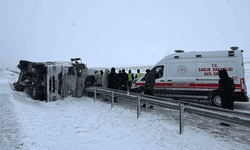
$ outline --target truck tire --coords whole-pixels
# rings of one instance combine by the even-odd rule
[[[221,99],[219,95],[218,91],[213,91],[210,95],[210,101],[212,105],[217,107],[221,107]]]

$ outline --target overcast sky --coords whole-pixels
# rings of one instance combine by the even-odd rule
[[[69,61],[70,58],[79,57],[86,63],[88,67],[120,66],[153,65],[166,55],[173,53],[175,49],[182,49],[186,51],[221,50],[226,50],[235,45],[245,50],[244,57],[250,57],[250,0],[87,0],[0,0],[0,68],[13,67],[19,63],[19,60],[40,61]]]

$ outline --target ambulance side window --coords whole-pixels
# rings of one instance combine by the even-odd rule
[[[164,70],[164,66],[158,66],[154,69],[156,69],[155,79],[161,78],[163,75]]]

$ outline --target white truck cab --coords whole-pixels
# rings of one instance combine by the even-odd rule
[[[154,66],[153,69],[156,69],[154,91],[155,96],[178,98],[189,98],[201,100],[209,100],[215,106],[221,106],[221,101],[219,95],[217,91],[219,78],[218,71],[222,69],[227,69],[228,75],[234,79],[235,87],[234,96],[235,94],[235,101],[249,101],[249,98],[247,96],[247,89],[245,81],[245,77],[243,59],[243,50],[238,50],[238,47],[231,47],[231,50],[211,51],[197,51],[185,52],[182,50],[176,50],[174,54],[167,55]],[[144,86],[145,82],[144,77],[140,77],[133,80],[131,90],[133,91],[140,92],[141,87]]]

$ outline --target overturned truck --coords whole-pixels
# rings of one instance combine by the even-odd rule
[[[89,71],[85,64],[83,64],[81,58],[72,58],[71,61],[51,62],[33,62],[22,60],[19,61],[18,67],[20,71],[19,77],[17,82],[13,83],[14,90],[24,92],[28,95],[33,99],[38,100],[43,100],[52,101],[56,100],[61,99],[70,95],[74,97],[81,97],[84,92],[85,82],[85,78],[89,75]]]

